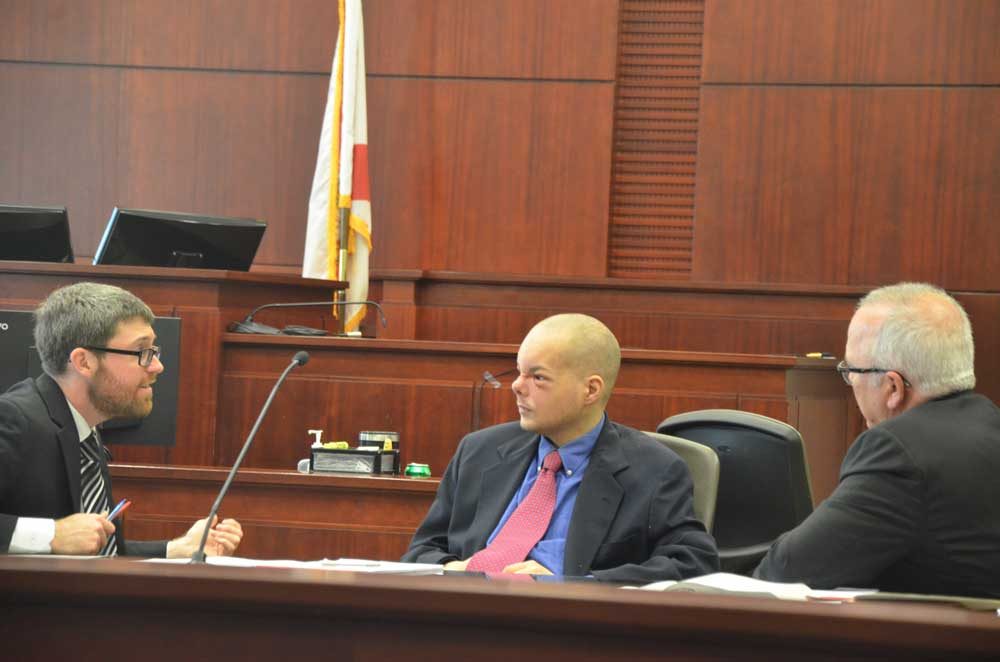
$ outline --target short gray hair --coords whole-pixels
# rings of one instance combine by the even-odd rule
[[[151,325],[155,318],[149,307],[136,296],[119,287],[89,282],[82,282],[54,290],[34,311],[34,338],[44,371],[54,377],[64,374],[72,351],[78,347],[89,346],[105,346],[116,333],[119,323],[138,318]]]
[[[970,321],[962,306],[942,289],[929,284],[905,282],[873,290],[859,302],[858,309],[873,307],[885,313],[884,321],[871,342],[870,357],[875,367],[899,371],[920,392],[930,397],[936,397],[950,393],[974,388],[976,382],[974,371],[974,343]]]

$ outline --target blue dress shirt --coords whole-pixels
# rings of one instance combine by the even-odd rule
[[[522,484],[507,507],[499,522],[487,541],[489,545],[533,486],[545,457],[553,450],[558,450],[562,463],[562,468],[556,475],[557,492],[555,509],[545,534],[528,555],[528,559],[533,559],[556,575],[562,575],[566,539],[578,492],[594,446],[606,421],[606,414],[595,427],[580,437],[559,448],[543,435],[540,441],[535,461],[529,466]]]

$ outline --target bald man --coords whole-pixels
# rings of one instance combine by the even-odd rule
[[[441,481],[437,496],[402,560],[445,564],[446,569],[518,574],[580,576],[621,583],[641,583],[669,579],[678,580],[718,570],[716,543],[693,513],[693,485],[686,466],[677,455],[642,432],[608,421],[605,411],[620,367],[620,349],[614,335],[600,321],[584,315],[568,314],[547,318],[531,329],[520,346],[517,358],[518,375],[512,386],[521,420],[472,433],[462,440]],[[534,535],[520,551],[524,530],[537,526]],[[550,490],[549,506],[539,494]],[[543,510],[541,525],[533,523]]]
[[[874,290],[861,300],[849,326],[844,361],[837,367],[853,392],[869,429],[854,441],[843,462],[838,487],[805,521],[777,541],[754,574],[768,580],[804,582],[815,588],[846,586],[877,588],[886,591],[1000,597],[1000,411],[992,401],[970,390],[975,386],[973,337],[969,320],[959,303],[937,287],[915,283],[903,283]]]

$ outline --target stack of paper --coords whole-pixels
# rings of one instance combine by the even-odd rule
[[[861,595],[874,593],[874,590],[845,590],[829,591],[815,590],[802,583],[790,583],[770,582],[729,573],[715,573],[678,582],[670,580],[652,583],[638,588],[641,590],[731,594],[803,601],[812,599],[834,601],[850,601]]]

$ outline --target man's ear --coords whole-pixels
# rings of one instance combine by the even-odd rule
[[[92,377],[97,368],[97,360],[96,355],[81,347],[77,347],[71,353],[69,357],[69,363],[71,368],[83,376]]]
[[[906,386],[901,375],[894,371],[890,371],[885,374],[886,384],[888,391],[886,405],[890,411],[894,411],[901,410],[906,400]]]
[[[603,379],[599,374],[594,374],[587,377],[586,382],[586,387],[585,404],[589,405],[599,401],[603,395],[605,384]]]

